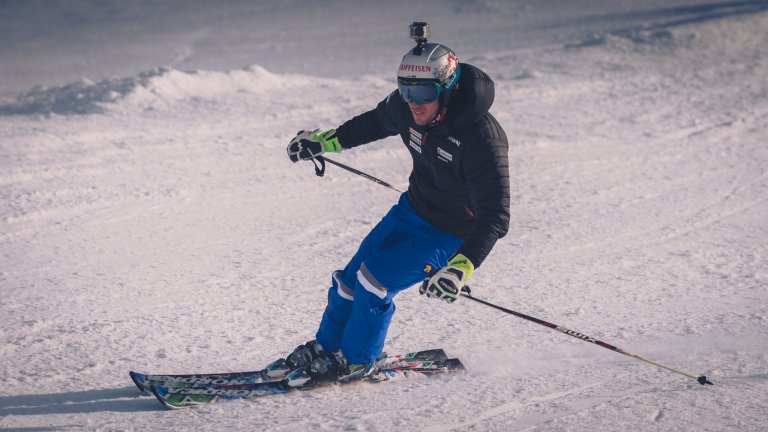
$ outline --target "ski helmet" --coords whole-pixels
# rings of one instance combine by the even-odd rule
[[[398,88],[403,99],[407,102],[414,102],[418,104],[430,103],[440,98],[441,106],[445,106],[459,79],[461,68],[456,54],[446,46],[436,43],[420,43],[417,47],[404,54],[398,69]]]

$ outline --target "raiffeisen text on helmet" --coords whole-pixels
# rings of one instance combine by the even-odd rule
[[[422,72],[431,72],[432,69],[431,66],[425,65],[400,64],[400,69],[401,71]]]
[[[428,79],[434,79],[433,67],[421,59],[419,59],[421,63],[414,63],[406,61],[401,62],[398,72],[398,77],[403,78]]]

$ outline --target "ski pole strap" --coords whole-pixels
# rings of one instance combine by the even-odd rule
[[[326,167],[325,160],[322,156],[318,156],[316,157],[311,159],[315,167],[315,172],[317,176],[322,177],[324,176],[325,171]],[[319,162],[319,167],[318,164],[318,160]]]

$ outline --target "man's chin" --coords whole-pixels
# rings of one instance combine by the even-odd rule
[[[412,117],[413,117],[415,123],[420,126],[424,126],[430,123],[432,119],[428,119],[427,116],[423,115],[422,116],[418,116],[412,113]]]

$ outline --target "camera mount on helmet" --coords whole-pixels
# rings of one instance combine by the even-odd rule
[[[417,45],[412,51],[414,55],[421,55],[424,44],[426,44],[429,36],[429,27],[428,23],[424,22],[414,22],[409,26],[410,32],[410,37],[416,41]]]

